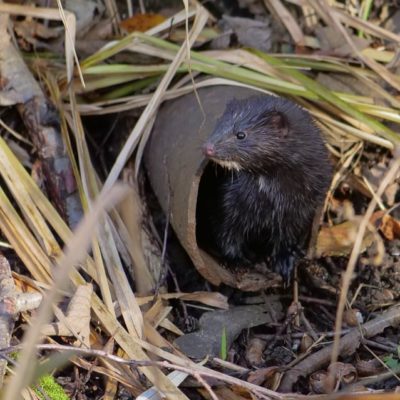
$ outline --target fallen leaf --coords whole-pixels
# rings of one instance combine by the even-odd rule
[[[191,293],[171,293],[159,294],[159,297],[165,300],[174,299],[180,299],[184,301],[194,301],[208,305],[216,308],[225,309],[229,308],[227,297],[217,292],[208,292],[199,291]],[[155,296],[148,296],[144,297],[137,297],[138,304],[141,306],[154,301]]]
[[[264,362],[263,353],[264,350],[266,346],[266,342],[264,340],[257,338],[252,338],[249,342],[249,343],[246,349],[246,358],[250,365],[254,366],[258,366],[262,364]]]
[[[316,249],[316,257],[337,256],[347,256],[352,250],[361,220],[364,217],[358,216],[351,220],[340,224],[328,227],[322,227],[318,235]],[[361,252],[365,251],[373,242],[374,236],[372,232],[367,230],[362,241]]]
[[[362,377],[376,375],[381,374],[384,369],[384,368],[381,361],[375,358],[373,358],[369,360],[356,360],[355,366],[359,376],[364,376]]]
[[[311,336],[306,333],[304,333],[300,343],[300,353],[306,353],[311,347],[314,343],[314,341]]]
[[[313,373],[312,373],[309,379],[309,386],[311,391],[316,394],[327,394],[332,392],[336,386],[337,380],[336,376],[329,374],[323,370],[319,370]]]
[[[346,325],[351,327],[355,327],[364,322],[363,319],[362,315],[360,311],[356,309],[349,309],[345,311],[343,316],[343,320]]]
[[[354,382],[357,378],[357,373],[356,369],[352,364],[340,362],[336,362],[334,363],[329,365],[327,372],[332,375],[335,376],[336,380],[346,385],[347,385]]]
[[[130,18],[124,20],[120,22],[120,27],[130,33],[136,31],[144,32],[162,23],[166,19],[163,15],[151,13],[146,13],[144,14],[136,14]]]
[[[51,39],[60,37],[63,32],[63,28],[57,27],[49,27],[35,20],[30,20],[26,19],[15,23],[14,28],[17,35],[32,43],[32,38]]]
[[[376,211],[371,218],[371,222],[379,229],[387,240],[391,240],[400,238],[400,221],[399,221],[388,214],[384,211]]]
[[[93,286],[90,284],[86,284],[78,287],[68,306],[65,318],[61,321],[43,326],[41,333],[44,335],[53,336],[73,336],[78,335],[80,340],[77,342],[79,343],[83,342],[90,349],[90,343],[89,339],[90,333],[90,310],[91,298],[93,291]]]

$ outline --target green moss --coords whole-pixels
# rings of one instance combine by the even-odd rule
[[[45,400],[45,399],[41,391],[47,395],[46,396],[52,400],[69,400],[69,398],[63,389],[55,380],[53,376],[49,375],[44,375],[39,380],[38,384],[41,388],[41,390],[35,389],[35,391],[39,398]]]
[[[18,351],[13,351],[15,352],[11,352],[9,355],[10,358],[16,361],[18,361],[19,358],[21,353]]]

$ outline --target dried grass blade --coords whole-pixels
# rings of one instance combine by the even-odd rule
[[[311,110],[311,112],[316,118],[329,125],[339,128],[342,133],[352,136],[352,137],[370,142],[391,150],[394,149],[393,143],[385,139],[375,135],[366,132],[341,122],[331,117],[324,113],[317,110]]]
[[[383,66],[371,59],[365,56],[359,51],[357,47],[354,43],[351,37],[342,24],[338,15],[334,13],[333,8],[326,3],[322,2],[314,3],[313,5],[315,9],[324,21],[330,26],[331,26],[344,37],[346,41],[357,56],[361,60],[385,80],[385,81],[398,90],[400,90],[400,79]]]
[[[20,163],[13,157],[9,157],[12,153],[4,139],[0,137],[0,174],[6,183],[18,204],[23,214],[26,221],[31,228],[39,242],[41,243],[47,254],[51,258],[56,258],[61,254],[61,250],[58,244],[40,212],[33,204],[32,193],[24,186],[23,181],[19,180],[19,175],[15,165]]]
[[[92,299],[92,307],[95,314],[102,322],[110,334],[132,360],[147,360],[148,358],[142,348],[143,344],[147,344],[147,343],[128,334],[116,319],[111,316],[98,297],[95,294]],[[140,369],[146,376],[161,392],[165,394],[166,398],[170,400],[188,400],[188,398],[181,392],[174,385],[157,367],[142,367]]]
[[[143,112],[121,151],[110,172],[104,185],[104,189],[108,188],[117,180],[120,173],[128,158],[131,154],[139,139],[145,127],[154,114],[161,101],[162,95],[165,91],[174,76],[177,69],[184,59],[186,52],[186,42],[177,54],[174,60],[158,86],[152,98]],[[199,34],[207,21],[208,17],[208,13],[201,8],[200,8],[196,16],[190,36],[190,42],[192,43]],[[135,166],[137,171],[147,138],[143,137],[137,153],[136,164]]]
[[[121,311],[123,317],[129,333],[138,337],[143,337],[143,317],[140,309],[136,301],[136,299],[125,273],[114,239],[113,239],[111,226],[112,222],[108,216],[103,226],[99,229],[98,238],[109,276],[110,276]]]
[[[272,57],[282,60],[283,64],[280,67],[280,71],[293,70],[301,70],[301,66],[309,69],[313,69],[325,71],[333,71],[344,72],[349,74],[360,80],[380,96],[389,101],[392,106],[400,109],[400,102],[392,95],[385,90],[379,85],[373,81],[371,77],[359,68],[349,66],[345,64],[340,64],[335,60],[331,60],[327,56],[327,61],[322,63],[323,57],[319,56],[317,61],[313,62],[311,61],[297,60],[287,55],[273,55]],[[200,53],[234,64],[240,65],[249,69],[269,75],[278,78],[275,68],[271,67],[268,63],[251,53],[243,49],[230,50],[210,51]],[[371,97],[366,98],[365,96],[351,95],[346,93],[334,92],[337,96],[346,101],[350,98],[358,99],[360,102],[362,98],[368,99],[368,103],[373,104],[374,100],[372,97],[374,93],[371,93]],[[299,83],[295,80],[290,80],[294,85]],[[369,71],[375,79],[376,73]],[[285,79],[290,79],[290,76],[285,75]]]
[[[295,70],[286,70],[287,73],[300,82],[308,89],[314,93],[320,98],[326,101],[341,110],[343,113],[348,115],[368,126],[380,135],[394,143],[399,142],[400,140],[398,135],[381,123],[367,116],[353,107],[348,103],[342,100],[336,95],[314,80]],[[276,67],[281,67],[285,65],[282,61],[268,55],[259,51],[253,51],[272,65]]]
[[[65,11],[62,5],[61,0],[57,0],[60,18],[64,24],[65,32],[65,53],[66,59],[67,81],[69,83],[72,79],[74,70],[73,65],[73,60],[75,59],[80,79],[83,86],[85,85],[79,63],[78,57],[75,48],[76,26],[76,19],[75,14],[71,12]]]
[[[54,231],[59,235],[63,242],[67,242],[71,239],[72,234],[69,228],[50,202],[36,184],[26,170],[12,152],[8,146],[2,146],[3,155],[7,158],[9,163],[14,167],[15,179],[19,181],[26,192],[30,193],[31,207],[37,207],[41,214],[48,222]],[[87,260],[87,268],[86,272],[97,282],[97,274],[92,261],[89,257]],[[30,236],[30,231],[26,230]],[[52,240],[51,243],[55,243]]]
[[[162,299],[166,300],[175,299],[180,299],[184,301],[194,301],[208,305],[214,307],[222,309],[228,309],[229,305],[227,301],[227,298],[218,292],[193,292],[191,293],[167,293],[157,295]],[[147,296],[145,297],[139,297],[138,301],[141,306],[148,303],[154,301],[155,297],[153,296]]]
[[[300,46],[304,46],[305,42],[305,38],[303,33],[300,27],[295,19],[280,0],[263,0],[264,4],[271,12],[277,16],[285,26],[292,38],[295,43]]]
[[[114,287],[115,294],[120,306],[123,317],[130,334],[141,337],[143,330],[143,320],[142,315],[134,294],[125,273],[117,248],[113,235],[112,223],[109,218],[105,218],[104,224],[98,228],[98,240],[100,244],[101,253],[106,267]],[[80,170],[83,182],[84,194],[88,200],[89,209],[91,205],[91,199],[97,197],[99,190],[97,177],[94,172],[84,135],[82,123],[79,115],[76,110],[76,104],[75,95],[72,89],[69,90],[70,100],[72,109],[73,123],[81,169]],[[106,284],[105,271],[100,271],[100,281],[103,285],[101,291],[106,294],[107,303],[111,308],[110,301],[110,290]],[[104,267],[101,262],[98,267]]]
[[[383,28],[378,25],[361,19],[356,17],[337,9],[331,9],[332,13],[339,18],[341,22],[345,23],[352,27],[357,29],[361,29],[366,32],[379,38],[395,42],[396,43],[400,43],[400,35]]]
[[[2,189],[0,187],[0,229],[6,237],[16,252],[35,279],[41,282],[50,283],[51,281],[51,264],[48,258],[41,248],[16,211]]]
[[[203,7],[198,7],[195,19],[191,31],[187,34],[187,38],[177,53],[167,72],[160,83],[149,104],[146,108],[141,117],[148,111],[148,117],[143,119],[143,128],[144,128],[147,123],[147,129],[143,129],[143,134],[141,136],[135,160],[135,174],[138,175],[139,167],[144,149],[151,132],[149,121],[154,119],[154,114],[156,110],[161,102],[165,92],[172,79],[176,73],[180,65],[183,61],[185,56],[190,61],[190,49],[196,39],[201,32],[207,21],[209,16]],[[188,2],[184,0],[185,8],[188,12]],[[186,19],[186,29],[188,32],[188,19]],[[137,125],[139,125],[140,120],[139,120]]]
[[[24,338],[24,351],[23,351],[14,375],[5,391],[5,398],[12,400],[18,399],[23,388],[29,384],[34,372],[32,368],[35,357],[36,349],[36,345],[39,341],[41,328],[44,323],[48,322],[51,315],[52,306],[58,299],[59,295],[59,291],[64,289],[69,281],[68,276],[73,267],[81,261],[86,255],[87,249],[90,243],[92,235],[105,209],[111,206],[122,199],[126,195],[128,188],[125,186],[118,185],[101,195],[91,211],[84,219],[68,244],[64,255],[59,261],[52,288],[47,294],[42,303],[36,318],[31,327],[27,332]]]

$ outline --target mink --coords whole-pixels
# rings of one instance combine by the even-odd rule
[[[310,114],[292,101],[278,97],[264,95],[230,101],[203,147],[203,152],[209,161],[200,186],[197,211],[197,239],[200,247],[212,254],[224,265],[230,267],[249,267],[264,262],[283,277],[285,283],[289,283],[295,263],[305,255],[316,211],[322,207],[332,176],[332,167],[326,147],[320,131]]]

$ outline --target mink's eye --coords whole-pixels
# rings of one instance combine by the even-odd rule
[[[240,131],[236,133],[236,135],[237,139],[242,140],[246,138],[246,133],[242,131]]]

